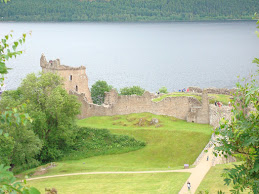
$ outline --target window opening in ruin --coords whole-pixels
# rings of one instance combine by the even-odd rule
[[[70,75],[69,80],[72,81],[72,75]]]
[[[76,91],[78,91],[78,86],[76,84]]]

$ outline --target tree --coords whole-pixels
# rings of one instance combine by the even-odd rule
[[[0,163],[5,163],[0,165],[0,193],[21,193],[36,194],[40,193],[36,188],[32,187],[25,187],[26,182],[25,180],[23,185],[21,182],[16,182],[16,178],[14,177],[13,173],[7,170],[11,167],[7,166],[5,168],[4,164],[10,164],[10,156],[13,151],[15,142],[12,137],[9,136],[9,133],[3,133],[3,130],[0,130],[0,154],[1,160],[0,158]],[[2,76],[0,80],[0,84],[2,85],[4,79],[4,75],[8,73],[8,68],[6,67],[6,63],[9,59],[17,56],[18,55],[22,54],[22,51],[16,51],[17,47],[25,42],[26,34],[23,34],[23,37],[13,42],[9,42],[9,39],[12,38],[12,34],[7,34],[1,39],[0,44],[0,73]],[[13,119],[19,125],[27,124],[26,123],[27,120],[31,121],[29,115],[18,111],[20,109],[21,111],[23,106],[16,108],[10,109],[2,113],[0,121],[3,123],[11,124]],[[10,0],[4,0],[5,3]]]
[[[164,86],[160,88],[159,91],[160,93],[164,93],[167,94],[168,92],[166,87]]]
[[[0,164],[9,165],[11,164],[10,157],[12,154],[12,153],[14,146],[14,141],[12,137],[10,137],[8,133],[3,133],[3,131],[1,128],[0,133]]]
[[[133,94],[140,96],[144,94],[145,90],[146,89],[144,89],[139,86],[134,86],[130,87],[127,87],[120,89],[120,95],[135,95]]]
[[[0,108],[3,109],[11,105],[21,104],[27,102],[29,102],[26,107],[26,112],[33,118],[33,122],[29,126],[42,142],[43,145],[38,159],[43,162],[53,161],[61,156],[64,151],[73,145],[75,120],[76,116],[80,113],[80,105],[74,95],[69,95],[62,87],[62,78],[56,74],[50,73],[41,73],[37,75],[33,73],[28,75],[22,82],[21,86],[15,91],[8,92],[4,93],[0,104]],[[18,127],[20,131],[23,128]]]
[[[101,105],[102,104],[103,104],[105,96],[105,92],[109,92],[113,87],[110,85],[108,85],[106,81],[103,81],[99,80],[94,84],[92,86],[91,91],[91,95],[93,102],[93,103]]]
[[[233,185],[233,189],[230,191],[233,193],[238,193],[246,188],[254,193],[259,193],[259,95],[258,72],[256,74],[251,76],[249,80],[242,79],[243,83],[237,83],[237,90],[232,101],[232,105],[233,107],[232,111],[233,115],[230,121],[224,119],[221,124],[219,129],[216,130],[216,135],[219,135],[216,142],[216,148],[215,146],[216,155],[223,155],[228,158],[228,155],[237,157],[244,162],[239,165],[234,165],[234,168],[229,169],[225,169],[224,176],[227,178],[223,179],[228,186],[231,182]],[[259,60],[256,58],[253,62],[259,65]],[[259,21],[257,23],[259,26]]]
[[[5,167],[2,163],[0,166],[0,193],[10,193],[15,194],[19,193],[26,194],[40,194],[40,193],[37,189],[33,187],[29,187],[25,186],[26,182],[26,180],[23,181],[23,183],[19,181],[17,181],[13,174],[13,173],[8,170],[9,167]]]

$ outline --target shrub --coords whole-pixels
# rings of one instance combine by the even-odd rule
[[[109,92],[113,87],[107,84],[107,83],[108,82],[99,80],[94,84],[92,86],[91,91],[91,95],[93,102],[93,103],[101,105],[102,104],[103,104],[105,96],[105,92]]]
[[[143,95],[143,94],[145,91],[145,89],[144,89],[139,86],[133,86],[131,87],[127,87],[120,89],[120,95],[134,95],[134,94],[139,96]]]
[[[164,86],[160,88],[159,91],[161,93],[167,94],[168,92],[166,87]]]

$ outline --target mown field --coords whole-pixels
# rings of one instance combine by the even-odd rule
[[[223,192],[227,193],[225,194],[229,194],[232,192],[228,191],[232,188],[231,184],[230,186],[224,185],[224,177],[222,177],[222,174],[226,168],[231,168],[233,167],[233,163],[228,163],[230,164],[220,164],[213,167],[210,170],[206,175],[198,188],[196,192],[196,194],[200,194],[201,192],[205,193],[205,191],[209,192],[210,193],[216,193],[220,190]],[[245,194],[249,192],[247,191],[243,192],[241,192]]]
[[[41,180],[29,181],[29,184],[39,188],[42,193],[44,193],[45,188],[56,188],[59,193],[69,194],[74,193],[78,194],[93,193],[157,193],[166,193],[170,194],[174,193],[178,193],[182,186],[189,176],[189,173],[160,173],[156,174],[126,174],[92,175],[82,175],[76,176],[64,177],[45,179]]]
[[[209,125],[191,123],[171,117],[155,115],[148,113],[142,113],[140,114],[135,114],[115,116],[92,117],[78,121],[78,125],[82,127],[89,127],[99,129],[107,128],[113,133],[127,135],[133,137],[137,140],[145,142],[146,146],[135,151],[131,151],[124,153],[114,153],[106,155],[97,156],[84,158],[82,153],[78,153],[82,159],[73,160],[73,157],[66,156],[65,160],[56,162],[57,166],[55,168],[49,169],[47,173],[41,176],[72,173],[85,172],[124,171],[138,171],[163,170],[182,169],[184,164],[192,164],[210,139],[212,131]],[[115,175],[84,175],[76,177],[51,178],[45,180],[29,181],[32,185],[40,188],[56,186],[62,187],[61,191],[69,191],[75,189],[79,189],[78,193],[88,188],[93,191],[100,189],[105,193],[132,193],[136,192],[147,193],[170,193],[177,193],[185,182],[189,175],[188,173],[165,173],[161,174]],[[22,174],[33,174],[34,169]],[[154,118],[158,120],[158,123],[150,123]],[[71,182],[70,186],[64,186],[67,180],[67,185]]]

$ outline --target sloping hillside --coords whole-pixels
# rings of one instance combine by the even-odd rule
[[[0,21],[174,21],[211,20],[236,19],[251,19],[255,12],[259,10],[259,0],[177,0],[107,0],[86,1],[82,0],[13,0],[7,4],[1,3],[0,6]]]

